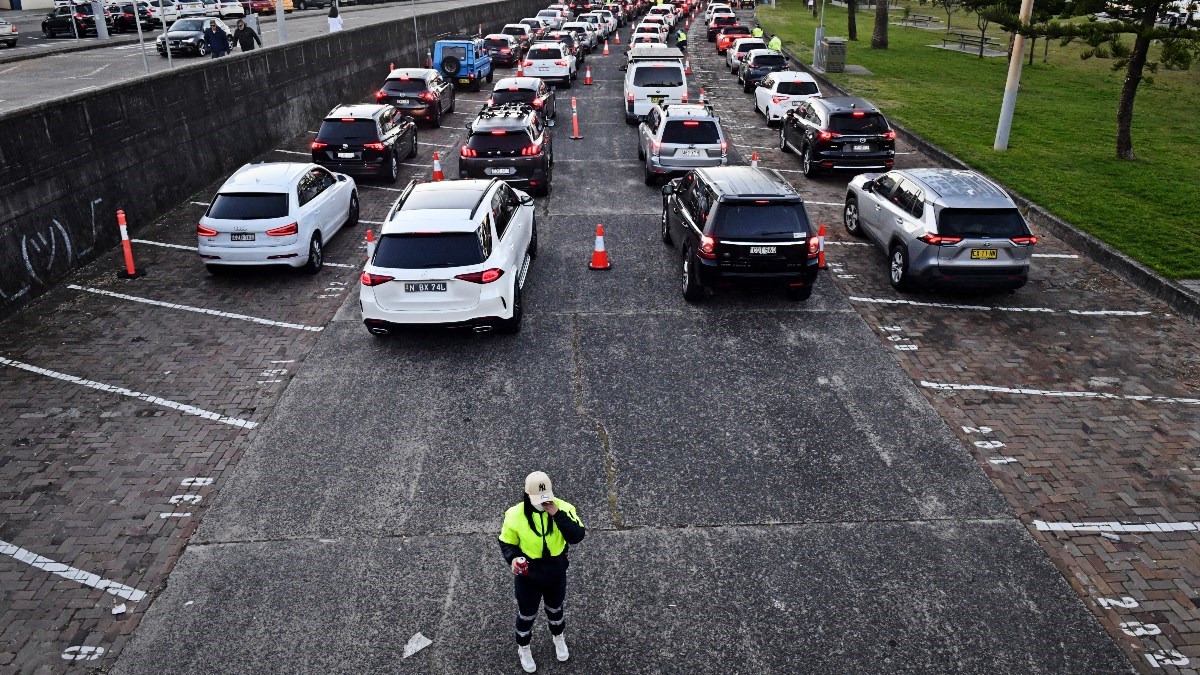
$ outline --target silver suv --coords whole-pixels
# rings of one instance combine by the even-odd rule
[[[720,119],[709,106],[698,104],[655,104],[639,127],[639,142],[638,157],[645,161],[645,183],[652,186],[661,176],[684,173],[693,169],[728,165],[727,142],[720,124]]]
[[[858,175],[849,183],[844,209],[844,227],[854,236],[865,236],[888,254],[889,278],[893,287],[904,291],[915,284],[971,288],[1018,289],[1028,281],[1032,246],[1038,242],[1013,201],[1000,187],[976,172],[960,170],[927,168]]]

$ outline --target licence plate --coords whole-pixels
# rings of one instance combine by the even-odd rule
[[[750,253],[756,255],[765,255],[776,254],[777,250],[777,246],[754,246],[750,248]]]
[[[448,289],[446,282],[430,282],[428,283],[405,283],[404,288],[405,292],[444,292]]]
[[[871,146],[867,144],[863,144],[859,145],[852,145],[852,151],[857,152],[868,152],[871,150]]]
[[[516,169],[512,167],[494,168],[485,168],[485,174],[494,176],[509,175],[516,173]]]
[[[355,157],[355,153],[351,152],[339,152],[337,154],[338,158],[347,159],[352,159]]]
[[[648,98],[652,103],[656,104],[662,102],[667,97],[663,96],[652,96]]]
[[[680,156],[685,157],[701,157],[701,151],[697,149],[685,149],[680,152]]]
[[[396,103],[402,105],[407,105],[411,103],[411,99],[407,99],[403,98],[402,99],[398,99],[397,98]]]
[[[998,251],[994,249],[971,249],[970,259],[977,260],[997,259],[998,255]]]
[[[458,78],[457,82],[463,84],[468,84],[472,82],[473,81],[469,78]]]
[[[231,241],[255,241],[255,234],[251,233],[243,234],[233,233],[235,234],[231,234]]]

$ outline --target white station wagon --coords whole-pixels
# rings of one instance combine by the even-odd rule
[[[199,254],[208,270],[216,274],[226,266],[276,265],[303,267],[306,272],[316,273],[323,267],[323,247],[343,226],[356,226],[359,216],[359,202],[354,179],[311,163],[261,163],[243,166],[224,183],[197,226]]]

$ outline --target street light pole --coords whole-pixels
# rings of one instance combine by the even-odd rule
[[[163,36],[164,46],[167,57],[169,69],[173,69],[173,59],[166,17],[166,4],[165,0],[158,0],[160,12],[159,12],[163,27]],[[175,17],[178,18],[178,13]]]
[[[819,24],[815,32],[813,51],[813,67],[824,71],[824,63],[818,64],[820,46],[823,40],[825,27],[824,24],[825,4],[825,0],[821,0],[821,4]]]
[[[139,40],[139,45],[146,73],[150,74],[146,52],[141,22],[140,6],[137,0],[134,0],[133,4],[135,19]]]
[[[285,25],[285,21],[284,0],[275,0],[276,7],[277,25],[280,44],[285,44],[287,40]]]
[[[412,15],[414,30],[414,44],[416,63],[416,67],[421,68],[423,65],[422,56],[420,53],[420,49],[419,30],[415,3],[409,6]]]
[[[994,143],[994,150],[1007,150],[1013,116],[1021,77],[1024,49],[1024,37],[1019,31],[1014,38],[1000,116]],[[1033,0],[1023,0],[1020,9],[1019,20],[1022,27],[1028,26],[1031,16]]]

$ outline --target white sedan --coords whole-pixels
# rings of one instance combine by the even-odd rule
[[[814,78],[806,72],[783,71],[768,74],[754,92],[756,109],[767,117],[768,125],[779,122],[789,110],[794,108],[807,99],[822,96]]]
[[[344,226],[352,227],[358,223],[359,202],[354,179],[310,163],[261,163],[243,166],[224,183],[197,226],[199,254],[208,270],[216,274],[226,266],[279,265],[304,268],[305,272],[316,273],[323,267],[323,246]]]

